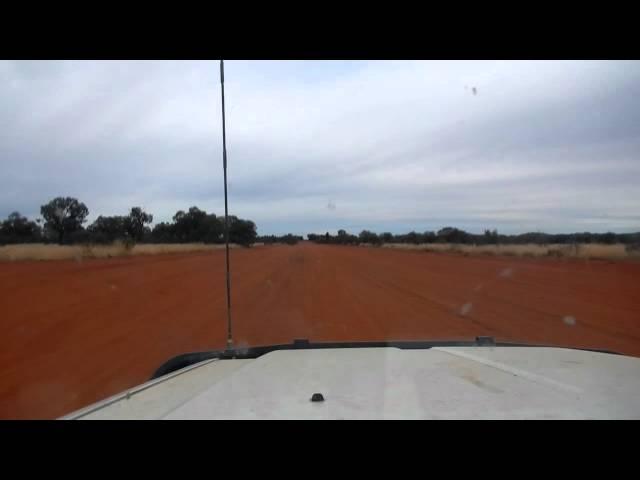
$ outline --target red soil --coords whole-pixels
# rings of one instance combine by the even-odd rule
[[[290,342],[296,338],[324,341],[471,339],[477,335],[493,335],[496,340],[606,349],[640,357],[640,264],[620,262],[476,257],[385,249],[310,245],[305,243],[294,246],[278,246],[231,250],[232,290],[235,347]],[[0,268],[0,418],[55,418],[143,382],[168,358],[184,352],[224,348],[226,335],[224,250],[199,254],[150,256],[102,260],[1,263]]]

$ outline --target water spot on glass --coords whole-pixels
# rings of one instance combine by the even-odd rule
[[[563,322],[564,324],[569,326],[573,326],[576,324],[576,320],[575,317],[571,316],[564,316],[563,318]]]
[[[240,355],[246,355],[249,353],[249,349],[250,347],[248,342],[244,340],[240,340],[242,341],[237,342],[234,346],[235,351]]]
[[[507,278],[512,276],[513,274],[513,270],[511,267],[507,267],[502,270],[501,271],[499,274],[500,277]]]
[[[468,315],[472,308],[472,304],[471,302],[467,302],[461,306],[459,313],[461,316],[465,316]]]

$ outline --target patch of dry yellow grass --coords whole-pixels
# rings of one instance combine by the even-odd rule
[[[540,245],[534,244],[512,245],[474,245],[452,244],[384,244],[382,247],[412,250],[421,250],[435,252],[445,252],[470,254],[501,255],[527,257],[543,257],[548,256],[553,257],[576,258],[611,259],[621,259],[636,256],[628,252],[623,244],[608,245],[604,244],[580,244],[574,245],[558,244]]]
[[[625,245],[621,244],[608,245],[602,244],[583,244],[579,246],[579,250],[578,255],[582,257],[591,258],[625,258],[635,256],[639,256],[630,253],[626,250]]]
[[[0,246],[0,261],[45,260],[66,260],[73,259],[78,260],[86,258],[106,258],[139,255],[150,255],[174,253],[185,253],[223,249],[225,245],[196,243],[186,244],[139,244],[129,248],[119,242],[109,245],[81,245],[65,246],[46,244],[24,244]],[[239,246],[231,243],[230,247],[235,248]]]

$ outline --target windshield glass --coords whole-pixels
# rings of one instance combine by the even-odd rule
[[[640,64],[636,61],[224,61],[225,129],[227,165],[230,311],[227,302],[222,104],[219,61],[0,61],[0,418],[56,418],[147,381],[164,362],[183,353],[292,343],[296,338],[317,342],[452,341],[491,335],[494,341],[598,349],[640,357]]]

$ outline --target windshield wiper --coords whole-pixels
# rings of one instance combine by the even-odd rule
[[[380,348],[389,347],[401,349],[427,349],[437,347],[533,347],[562,348],[618,355],[620,353],[599,349],[579,348],[567,346],[505,342],[496,342],[492,336],[479,336],[472,340],[413,341],[346,342],[323,342],[313,343],[306,339],[298,339],[289,344],[279,344],[242,348],[185,353],[172,358],[159,367],[150,379],[152,380],[197,363],[212,359],[254,359],[272,351],[283,350],[352,348]]]

